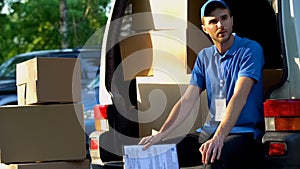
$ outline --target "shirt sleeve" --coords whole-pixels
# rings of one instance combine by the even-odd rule
[[[190,79],[190,84],[198,87],[204,90],[206,88],[205,81],[205,70],[204,72],[205,68],[203,62],[201,61],[201,57],[202,53],[201,51],[198,55],[195,63],[194,66],[192,73],[191,80]]]
[[[262,78],[262,70],[264,63],[264,56],[262,48],[257,42],[253,41],[249,43],[248,44],[245,48],[244,47],[245,52],[240,63],[240,70],[238,76],[244,76],[249,77],[253,79],[257,82],[261,80]]]

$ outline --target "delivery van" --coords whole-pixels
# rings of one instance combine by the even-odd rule
[[[89,136],[91,160],[93,168],[122,168],[122,146],[127,144],[136,143],[138,139],[157,131],[162,125],[174,103],[178,100],[188,86],[191,73],[197,54],[200,50],[213,44],[200,28],[200,21],[199,10],[206,0],[189,0],[185,1],[163,0],[113,0],[112,9],[106,27],[102,45],[101,61],[99,75],[99,103],[94,108],[96,130]],[[300,168],[300,160],[297,154],[300,150],[300,106],[299,102],[300,94],[299,86],[300,82],[300,58],[299,54],[300,44],[300,1],[296,0],[225,0],[230,8],[234,18],[234,24],[233,31],[241,36],[256,40],[263,48],[265,56],[264,75],[264,96],[265,134],[262,140],[262,160],[258,163],[257,168],[267,169],[272,168],[284,169],[289,168]],[[207,111],[205,91],[190,115],[182,125],[167,137],[171,138],[194,131],[206,121],[207,114],[198,113]]]

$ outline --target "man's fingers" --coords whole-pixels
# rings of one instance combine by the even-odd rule
[[[201,145],[200,150],[200,151],[202,155],[202,163],[207,164],[207,161],[209,153],[208,148],[209,150],[209,144],[205,143]]]
[[[218,151],[217,147],[216,149],[215,147],[212,151],[211,158],[210,157],[210,162],[213,163],[217,155]]]
[[[143,137],[138,144],[141,145],[146,144],[152,141],[153,136],[146,136],[148,137]]]
[[[143,150],[145,150],[149,148],[149,147],[153,145],[151,144],[153,143],[149,142],[146,144],[145,145],[143,148]]]
[[[200,146],[199,150],[202,155],[202,163],[205,164],[211,163],[215,162],[216,159],[219,160],[221,155],[221,151],[223,146],[223,144],[216,144],[218,143],[211,141],[213,140],[210,140],[204,143]]]
[[[144,145],[143,149],[145,150],[149,148],[153,143],[152,144],[153,138],[153,136],[146,136],[148,137],[143,137],[139,143],[139,145]]]
[[[210,145],[206,152],[205,155],[206,153],[205,158],[205,159],[204,163],[207,164],[211,161],[210,160],[212,153],[211,155],[212,152],[211,147]]]
[[[219,148],[217,158],[219,161],[221,154],[221,152],[222,148]]]
[[[204,143],[204,145],[203,143],[199,149],[200,153],[201,151],[202,157],[202,163],[206,164],[214,162],[215,159],[217,155],[218,151],[218,149],[216,148],[214,148],[213,144],[209,143]]]

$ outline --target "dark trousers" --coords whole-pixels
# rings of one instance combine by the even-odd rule
[[[202,164],[202,156],[199,150],[201,145],[198,141],[198,137],[199,133],[192,133],[194,134],[189,134],[184,137],[171,139],[162,142],[167,143],[176,143],[177,147],[178,158],[180,167],[188,167],[204,165],[202,166],[206,169],[245,169],[252,168],[256,165],[260,164],[261,154],[261,150],[262,150],[260,142],[255,139],[254,138],[252,133],[234,134],[230,134],[225,140],[220,159],[211,164],[207,165]]]

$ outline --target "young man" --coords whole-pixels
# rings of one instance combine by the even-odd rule
[[[206,89],[211,119],[201,128],[197,130],[196,134],[189,134],[183,138],[177,145],[178,157],[180,166],[192,166],[204,164],[205,167],[216,169],[245,169],[254,164],[259,152],[259,143],[263,133],[263,94],[262,71],[264,63],[264,57],[262,48],[257,42],[244,38],[232,33],[233,21],[230,10],[223,0],[210,0],[201,7],[202,30],[212,38],[214,45],[199,52],[192,74],[190,84],[185,93],[172,109],[168,118],[161,128],[158,134],[142,138],[139,144],[145,144],[146,149],[153,144],[159,143],[165,137],[187,117],[193,106],[199,97],[201,92]]]

